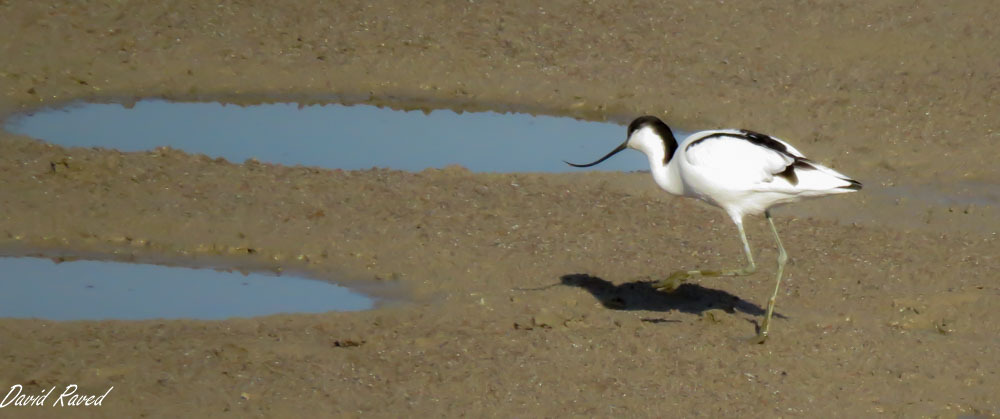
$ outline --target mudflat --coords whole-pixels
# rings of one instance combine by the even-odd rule
[[[645,173],[491,174],[450,167],[413,173],[383,169],[344,171],[219,160],[170,149],[134,153],[63,147],[0,131],[0,245],[5,253],[67,253],[112,260],[218,261],[249,269],[297,269],[397,290],[397,301],[371,311],[208,321],[68,322],[0,318],[0,394],[20,383],[27,395],[77,384],[82,395],[106,395],[100,406],[0,408],[0,416],[259,416],[322,415],[396,417],[402,414],[541,417],[584,416],[955,416],[1000,414],[1000,313],[997,145],[1000,115],[1000,6],[990,2],[930,3],[835,1],[816,4],[774,1],[464,4],[390,1],[358,3],[164,2],[0,1],[0,116],[82,101],[126,102],[152,97],[248,104],[271,101],[366,103],[405,109],[510,110],[623,122],[650,113],[684,130],[741,126],[787,139],[809,156],[864,182],[865,190],[781,209],[777,225],[791,257],[767,344],[748,344],[773,285],[775,249],[763,220],[748,218],[747,229],[761,269],[749,279],[702,279],[665,294],[650,286],[676,269],[735,267],[743,263],[735,229],[721,210],[664,194]]]

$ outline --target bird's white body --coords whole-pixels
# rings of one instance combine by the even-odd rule
[[[757,215],[774,206],[809,198],[854,191],[848,177],[822,165],[810,162],[811,170],[796,170],[797,183],[793,185],[787,177],[776,176],[794,162],[796,157],[804,159],[804,155],[785,141],[769,137],[787,148],[784,153],[755,144],[744,139],[745,133],[739,130],[712,130],[697,132],[680,141],[674,154],[664,163],[666,151],[663,140],[652,128],[646,127],[633,132],[628,141],[628,147],[641,151],[648,157],[653,178],[660,187],[671,194],[701,199],[724,210],[738,223],[745,215]],[[687,147],[697,141],[691,148]]]
[[[705,276],[742,276],[755,273],[756,267],[743,226],[743,216],[763,213],[770,224],[778,249],[778,261],[774,291],[768,302],[765,318],[758,331],[758,341],[762,343],[766,337],[787,256],[769,212],[771,207],[804,199],[861,190],[862,184],[832,169],[811,161],[786,141],[748,130],[712,130],[697,132],[678,142],[669,127],[656,117],[643,115],[629,124],[627,140],[605,156],[590,164],[569,164],[576,167],[588,167],[598,164],[626,148],[631,148],[643,152],[648,158],[652,175],[657,185],[671,194],[701,199],[726,211],[738,228],[748,265],[741,269],[677,271],[655,285],[656,289],[673,290],[690,277]]]

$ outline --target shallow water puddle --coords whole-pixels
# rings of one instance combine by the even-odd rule
[[[946,185],[922,185],[918,186],[908,185],[902,185],[884,189],[888,195],[893,198],[911,199],[946,206],[952,205],[963,206],[973,205],[978,206],[997,206],[1000,202],[1000,185],[992,183],[972,181],[959,181]]]
[[[613,123],[589,122],[565,117],[535,116],[514,113],[433,111],[399,111],[367,105],[318,105],[301,107],[290,102],[249,106],[143,100],[129,108],[116,104],[81,104],[12,117],[4,126],[7,131],[27,135],[64,146],[99,147],[130,151],[148,150],[164,146],[239,162],[252,158],[271,163],[312,166],[350,170],[378,167],[414,171],[457,164],[478,172],[561,172],[582,170],[568,167],[561,160],[590,161],[624,141],[626,128]],[[646,159],[638,153],[628,153],[604,163],[599,169],[609,171],[648,170]]]
[[[224,319],[234,317],[248,317],[282,313],[318,313],[332,311],[354,311],[374,308],[373,299],[332,283],[287,275],[277,276],[255,273],[245,275],[240,273],[145,264],[95,261],[84,260],[56,263],[49,259],[30,257],[0,257],[0,272],[4,273],[0,281],[0,317],[35,318],[54,320],[91,320],[112,319],[135,320],[162,318]]]

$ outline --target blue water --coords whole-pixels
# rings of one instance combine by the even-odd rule
[[[477,172],[558,172],[590,170],[628,171],[649,169],[641,153],[623,153],[593,169],[568,168],[561,160],[584,163],[598,159],[625,140],[626,127],[611,123],[579,121],[572,118],[484,112],[458,114],[447,109],[427,113],[416,111],[399,111],[367,105],[320,105],[300,107],[296,104],[284,103],[247,106],[143,100],[130,109],[118,104],[81,104],[12,117],[4,126],[7,131],[27,135],[64,146],[113,148],[123,151],[151,150],[161,145],[238,162],[251,158],[286,165],[301,165],[350,170],[377,167],[414,171],[457,164]]]
[[[54,320],[84,320],[123,319],[128,320],[190,318],[208,320],[258,316],[280,313],[319,313],[331,311],[351,311],[371,309],[375,303],[373,299],[329,282],[286,275],[276,276],[257,273],[246,275],[239,273],[144,264],[92,261],[76,261],[56,263],[49,259],[0,257],[0,317],[35,318]]]

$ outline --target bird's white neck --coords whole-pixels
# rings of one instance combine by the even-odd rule
[[[672,159],[666,164],[663,163],[663,156],[661,152],[660,156],[647,155],[649,159],[650,167],[653,177],[658,186],[670,193],[676,195],[681,196],[685,195],[684,187],[679,175],[676,162]]]
[[[635,132],[629,142],[630,147],[642,152],[647,156],[652,174],[657,184],[669,193],[677,195],[684,195],[684,189],[673,158],[666,155],[668,146],[660,136],[650,129],[645,128]]]

